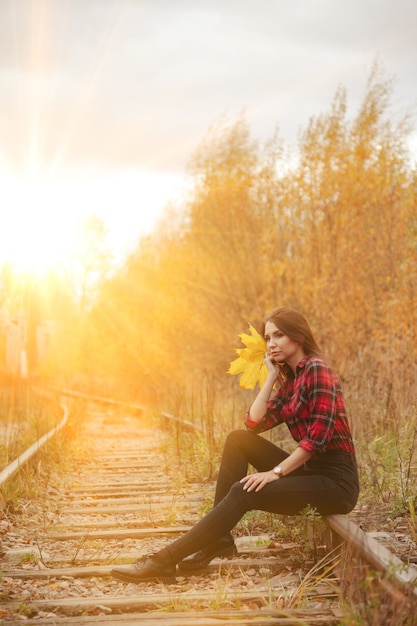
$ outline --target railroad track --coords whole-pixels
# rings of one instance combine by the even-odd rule
[[[161,547],[184,531],[201,516],[201,507],[209,505],[213,492],[213,484],[187,484],[173,465],[174,454],[169,450],[169,438],[135,410],[98,401],[90,403],[72,466],[50,479],[45,497],[31,503],[13,519],[18,526],[22,545],[4,554],[0,624],[71,624],[165,626],[262,625],[335,625],[341,623],[348,607],[368,603],[377,597],[387,621],[352,621],[343,623],[392,625],[413,624],[412,616],[416,615],[415,570],[403,566],[386,549],[341,515],[327,518],[327,533],[315,538],[315,563],[308,551],[303,538],[299,544],[275,533],[249,533],[237,529],[238,558],[228,561],[216,560],[199,573],[178,576],[174,584],[151,583],[127,584],[109,577],[114,564],[130,562]]]

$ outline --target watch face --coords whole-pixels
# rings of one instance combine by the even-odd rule
[[[275,467],[273,471],[274,471],[275,474],[279,475],[283,472],[282,471],[281,467],[277,466],[279,467]]]

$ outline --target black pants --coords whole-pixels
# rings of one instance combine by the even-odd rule
[[[207,546],[229,533],[247,511],[258,510],[279,514],[296,515],[308,505],[314,507],[323,515],[335,513],[347,513],[352,510],[357,501],[359,490],[358,474],[354,455],[340,451],[329,451],[324,453],[316,460],[311,460],[290,475],[267,484],[258,492],[246,492],[239,480],[247,474],[249,463],[259,471],[268,471],[285,459],[288,453],[259,435],[243,430],[230,432],[225,444],[217,482],[213,509],[181,537],[173,542],[163,550],[164,554],[172,562],[177,563],[187,556]]]

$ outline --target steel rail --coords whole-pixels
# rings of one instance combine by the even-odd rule
[[[64,414],[64,416],[60,422],[47,433],[40,438],[16,459],[4,469],[0,473],[0,488],[24,465],[35,456],[44,445],[61,430],[63,429],[67,422],[69,414],[68,408],[65,404],[61,404]]]
[[[417,567],[410,565],[406,566],[399,558],[382,545],[373,537],[364,531],[351,521],[347,516],[339,515],[330,515],[324,518],[330,528],[343,540],[350,545],[374,567],[380,571],[388,571],[400,586],[405,586],[411,589],[413,593],[417,595]]]

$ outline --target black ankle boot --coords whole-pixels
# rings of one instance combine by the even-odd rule
[[[232,536],[230,534],[221,538],[213,544],[185,558],[178,564],[178,568],[182,570],[192,570],[206,567],[215,557],[226,558],[231,558],[237,555],[238,553]]]
[[[117,566],[111,570],[111,575],[116,578],[128,582],[138,583],[148,581],[152,581],[175,582],[176,566],[170,563],[162,562],[153,556],[138,561],[130,565],[124,566]]]

